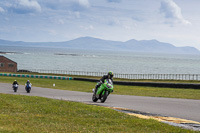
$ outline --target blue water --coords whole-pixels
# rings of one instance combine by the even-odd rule
[[[114,73],[131,74],[200,74],[200,55],[185,55],[151,54],[137,53],[122,51],[117,51],[113,52],[109,51],[87,50],[74,49],[60,48],[43,48],[23,47],[11,46],[13,47],[5,46],[0,46],[0,51],[7,52],[15,52],[17,53],[0,54],[5,56],[18,63],[18,69],[39,69],[54,70],[77,71],[102,72],[113,71]]]

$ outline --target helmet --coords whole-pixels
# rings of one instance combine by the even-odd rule
[[[111,70],[110,72],[109,70],[108,75],[113,76],[113,72]]]
[[[13,80],[16,81],[18,80]]]
[[[27,82],[30,82],[28,79]]]

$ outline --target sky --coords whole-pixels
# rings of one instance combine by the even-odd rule
[[[101,39],[117,41],[122,41],[124,42],[132,39],[141,40],[150,40],[154,39],[163,42],[170,43],[178,47],[187,46],[191,46],[200,49],[200,7],[199,9],[200,0],[0,0],[0,39],[15,41],[36,42],[54,42],[67,41],[81,37],[89,36]]]

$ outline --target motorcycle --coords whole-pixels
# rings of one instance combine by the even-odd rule
[[[93,94],[92,98],[93,102],[97,102],[98,99],[100,99],[101,103],[104,103],[106,100],[108,96],[112,91],[113,93],[113,83],[111,79],[106,79],[105,78],[104,83],[100,84],[102,85],[97,89],[96,95],[95,93],[95,89],[93,89]]]
[[[33,84],[25,84],[25,91],[26,89],[27,93],[30,93],[31,89],[31,85]]]
[[[14,92],[17,92],[18,88],[18,84],[13,84],[13,88]]]

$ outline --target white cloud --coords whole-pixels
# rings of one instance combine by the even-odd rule
[[[90,3],[89,0],[56,0],[58,1],[54,0],[48,0],[46,1],[42,0],[38,0],[42,5],[48,8],[50,8],[54,10],[67,10],[78,11],[86,9],[90,7]]]
[[[182,17],[181,8],[172,0],[163,0],[161,3],[160,12],[163,13],[166,19],[166,22],[171,24],[180,23],[184,24],[185,25],[191,24],[188,20],[184,19],[183,15]]]
[[[59,34],[54,30],[50,29],[46,31],[50,32],[49,33],[49,34],[55,36]]]
[[[59,24],[65,24],[65,23],[63,19],[60,19],[58,20]]]
[[[87,30],[94,30],[94,26],[92,25],[88,25],[90,26],[80,26],[82,29]]]
[[[24,7],[28,8],[32,10],[39,11],[41,11],[41,7],[37,1],[33,0],[19,0],[19,4]]]
[[[78,18],[80,18],[80,12],[76,11],[75,12],[69,11],[68,10],[68,14],[73,17]]]
[[[88,0],[79,0],[79,4],[84,7],[89,8],[90,6],[90,4]]]
[[[70,9],[73,11],[79,11],[88,10],[86,9],[90,8],[90,4],[88,0],[72,0],[74,1],[70,2]]]
[[[109,2],[113,2],[120,3],[122,1],[120,0],[106,0]]]
[[[35,0],[16,0],[12,1],[5,1],[9,3],[7,3],[7,8],[12,11],[19,14],[24,14],[36,12],[41,12],[42,9],[41,8],[40,4]]]
[[[1,6],[0,8],[0,12],[5,12],[5,11]]]

